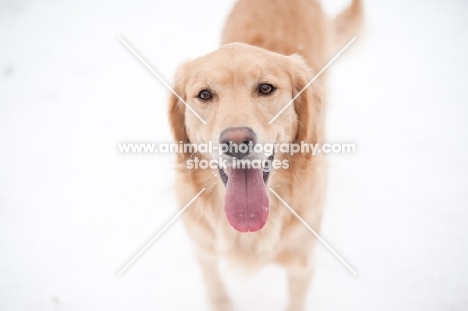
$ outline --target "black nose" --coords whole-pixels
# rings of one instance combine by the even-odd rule
[[[234,157],[238,159],[241,159],[250,154],[254,145],[256,144],[256,135],[252,129],[247,127],[232,127],[224,130],[220,135],[219,141],[220,147],[224,154]]]

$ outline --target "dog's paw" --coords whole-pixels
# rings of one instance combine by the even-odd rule
[[[217,297],[213,299],[211,299],[211,306],[213,311],[233,311],[234,309],[231,300],[226,296],[220,296],[222,297]]]
[[[295,305],[291,304],[291,306],[290,304],[286,310],[289,311],[305,311],[305,308],[302,306]]]

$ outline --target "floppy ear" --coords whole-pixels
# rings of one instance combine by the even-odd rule
[[[291,68],[292,94],[294,98],[299,92],[303,91],[294,102],[294,106],[298,119],[298,127],[296,137],[296,142],[303,142],[310,144],[319,144],[323,143],[324,135],[325,101],[325,94],[323,84],[319,78],[304,90],[303,89],[311,80],[314,76],[313,72],[307,65],[303,58],[297,55],[291,55],[291,61],[292,63]]]
[[[169,114],[169,121],[172,133],[176,143],[182,142],[185,144],[191,143],[187,134],[185,120],[185,110],[186,108],[183,102],[182,103],[176,95],[172,93],[170,95],[168,116]],[[174,80],[174,91],[185,100],[185,69],[185,64],[178,68]]]
[[[169,115],[169,122],[174,139],[177,144],[181,142],[184,144],[189,144],[190,140],[187,133],[186,122],[185,118],[186,106],[175,94],[171,93],[170,95],[168,117]],[[188,62],[181,65],[176,71],[174,78],[174,85],[173,90],[184,100],[186,100],[185,88],[187,76],[187,70]],[[182,151],[178,155],[178,160],[183,161],[187,160],[191,155]]]

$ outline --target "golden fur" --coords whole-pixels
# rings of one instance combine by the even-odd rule
[[[319,2],[312,0],[238,0],[227,20],[222,39],[222,45],[218,50],[183,64],[176,72],[174,90],[207,122],[206,126],[173,95],[170,100],[169,117],[174,137],[176,142],[195,143],[215,142],[223,130],[229,127],[247,126],[253,129],[261,142],[293,142],[322,143],[324,139],[324,123],[325,111],[324,76],[322,76],[297,98],[272,124],[267,124],[308,82],[326,63],[337,45],[350,39],[350,35],[357,30],[362,14],[360,1],[354,0],[352,5],[331,22],[323,13]],[[183,219],[190,236],[196,244],[197,257],[201,266],[210,303],[214,310],[232,310],[232,305],[223,285],[217,266],[218,258],[224,257],[234,264],[248,270],[255,270],[271,262],[285,267],[288,275],[290,302],[287,310],[303,310],[312,273],[311,258],[315,238],[270,191],[270,217],[262,230],[251,233],[240,233],[230,226],[223,211],[225,188],[216,170],[186,169],[186,160],[195,157],[210,159],[210,154],[193,154],[179,153],[178,157],[177,178],[177,195],[180,206],[185,206],[203,187],[207,190],[184,212]],[[313,228],[319,233],[322,212],[321,205],[324,195],[326,165],[323,157],[314,157],[304,154],[296,154],[292,156],[280,155],[291,162],[290,168],[276,170],[271,173],[267,186],[272,188]],[[260,81],[267,81],[277,86],[277,91],[270,97],[259,97],[252,93],[251,86]],[[204,103],[197,99],[197,93],[205,86],[216,89],[217,95],[211,103]]]

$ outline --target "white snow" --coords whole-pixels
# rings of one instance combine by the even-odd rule
[[[117,273],[176,213],[171,155],[122,155],[116,150],[119,142],[169,142],[171,138],[166,117],[168,90],[116,39],[121,34],[165,80],[171,82],[176,66],[186,59],[207,53],[218,46],[223,22],[234,1],[102,1],[1,1],[0,5],[0,310],[207,310],[201,275],[192,254],[190,240],[178,220],[118,278]],[[468,87],[467,2],[456,0],[372,1],[366,1],[367,30],[329,69],[328,137],[331,142],[356,142],[356,155],[330,155],[330,182],[322,236],[359,274],[356,278],[320,244],[317,248],[316,273],[310,293],[308,310],[468,310],[468,173],[467,122]],[[285,275],[279,267],[268,267],[245,281],[223,266],[228,288],[238,310],[284,310],[287,301]],[[347,2],[326,0],[326,9],[333,14]]]

